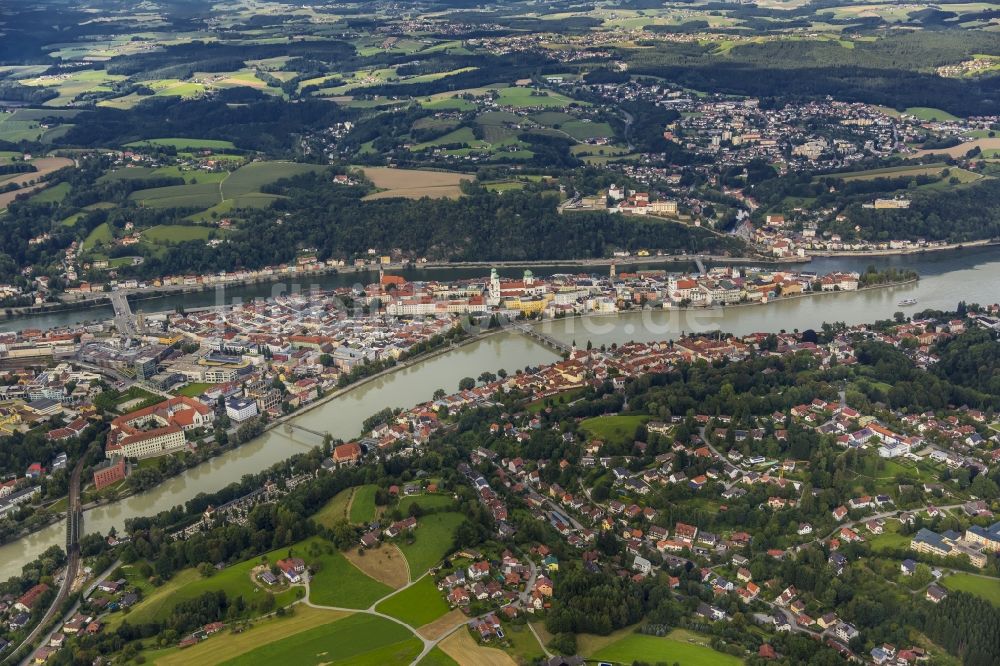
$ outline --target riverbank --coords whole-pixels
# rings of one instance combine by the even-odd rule
[[[220,456],[256,441],[270,431],[327,404],[332,401],[355,392],[369,384],[418,364],[426,362],[471,344],[479,342],[509,329],[495,328],[464,337],[457,341],[429,350],[386,368],[329,393],[295,411],[268,422],[260,434],[246,441],[220,448],[214,451],[206,458],[180,468],[177,472],[163,477],[161,483],[203,465]],[[85,511],[117,503],[135,495],[150,490],[150,488],[138,490],[128,489],[114,496],[90,502],[81,507]],[[66,513],[54,514],[51,520],[1,542],[0,546],[29,536],[65,519]],[[317,447],[323,442],[317,442]]]
[[[807,256],[831,258],[842,257],[883,257],[917,255],[935,252],[960,250],[968,248],[977,248],[995,246],[1000,246],[1000,240],[994,239],[985,239],[968,242],[917,248],[907,248],[880,250],[836,251],[807,251]]]
[[[702,306],[670,307],[620,310],[613,312],[591,312],[577,314],[550,319],[537,320],[528,322],[534,327],[540,327],[557,322],[605,318],[612,318],[645,312],[667,312],[690,313],[720,312],[743,308],[751,308],[769,306],[796,300],[831,295],[844,295],[868,292],[887,288],[904,286],[919,283],[920,277],[910,279],[862,287],[855,290],[844,291],[844,290],[809,292],[787,296],[781,296],[768,301],[738,303],[714,306]]]

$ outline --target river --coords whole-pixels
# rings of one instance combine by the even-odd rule
[[[864,270],[866,266],[912,268],[922,275],[918,284],[853,293],[841,293],[786,300],[766,305],[691,312],[645,311],[618,316],[563,320],[541,324],[542,330],[566,341],[605,343],[675,338],[685,331],[720,330],[741,334],[757,331],[817,328],[825,321],[843,321],[850,324],[893,316],[902,298],[917,298],[919,303],[908,311],[926,308],[952,308],[960,301],[987,303],[997,302],[1000,282],[1000,247],[903,256],[870,258],[821,258],[795,269],[825,273],[840,270]],[[358,436],[363,419],[384,407],[407,407],[430,398],[437,387],[453,391],[462,377],[476,376],[484,370],[513,370],[554,360],[556,354],[519,334],[502,332],[372,381],[297,417],[298,424],[343,438]],[[257,472],[293,454],[319,444],[315,436],[278,427],[251,442],[170,479],[153,490],[85,512],[84,531],[106,533],[111,526],[121,528],[126,518],[151,514],[189,500],[199,493],[214,491],[250,472]],[[65,525],[60,523],[0,548],[0,580],[19,573],[22,565],[52,545],[64,543]],[[425,279],[446,280],[482,276],[481,268],[425,271]],[[243,298],[270,295],[270,285],[252,285],[241,296],[236,289],[228,293]],[[330,276],[327,286],[357,282],[359,275]],[[538,276],[571,270],[561,266],[550,269],[534,268]],[[195,308],[194,295],[180,296],[186,306]],[[33,317],[30,324],[22,321],[20,326],[42,326]],[[504,274],[519,275],[519,269],[504,269]],[[58,317],[71,313],[54,313],[40,317]]]

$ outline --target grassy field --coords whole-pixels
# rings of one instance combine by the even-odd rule
[[[434,579],[430,575],[426,575],[414,584],[379,603],[376,610],[399,619],[416,628],[429,623],[448,613],[450,609],[442,594],[436,587]]]
[[[157,146],[170,147],[180,150],[185,149],[193,149],[200,150],[204,149],[219,150],[235,149],[237,147],[230,141],[222,140],[176,137],[169,138],[157,138],[133,142],[125,145],[127,147]]]
[[[364,200],[396,197],[413,198],[429,197],[434,198],[457,198],[462,194],[458,184],[463,180],[473,180],[473,176],[452,172],[400,169],[385,167],[364,168],[365,176],[378,188],[383,191],[367,195]]]
[[[418,519],[418,526],[414,531],[415,541],[411,544],[401,541],[398,546],[406,558],[409,565],[411,578],[418,577],[431,567],[439,562],[448,552],[451,548],[453,532],[461,522],[465,519],[464,515],[453,512],[447,512],[425,516]]]
[[[219,183],[205,182],[200,183],[159,187],[135,191],[129,195],[129,199],[142,205],[154,208],[207,208],[221,202]]]
[[[195,569],[185,569],[175,574],[173,578],[154,590],[130,611],[127,616],[120,613],[109,616],[117,619],[118,623],[126,617],[133,624],[157,621],[166,618],[177,604],[183,601],[193,599],[209,591],[223,590],[231,597],[242,595],[247,602],[252,602],[256,596],[266,593],[251,580],[251,570],[261,562],[261,558],[255,558],[231,566],[207,578],[202,577]],[[285,606],[301,596],[304,590],[299,589],[284,589],[276,594],[276,607]],[[274,562],[287,556],[290,548],[283,548],[266,554],[267,562]],[[298,551],[301,544],[290,550]]]
[[[500,89],[498,103],[502,105],[507,105],[518,108],[542,107],[551,109],[556,108],[565,108],[576,101],[559,93],[548,91],[538,91],[530,88],[514,87]],[[575,102],[583,106],[587,104],[582,102]]]
[[[187,666],[192,663],[201,666],[214,666],[276,641],[294,636],[319,626],[328,625],[347,616],[346,612],[316,609],[301,604],[296,606],[293,614],[282,616],[273,616],[260,620],[252,627],[238,634],[224,632],[194,646],[182,650],[176,647],[144,654],[148,662],[161,666]]]
[[[325,504],[313,517],[316,522],[327,527],[331,527],[339,520],[347,518],[347,508],[351,497],[355,489],[353,488],[347,488],[339,493]]]
[[[907,176],[930,175],[937,175],[948,166],[944,162],[925,165],[909,165],[833,174],[829,176],[845,181],[860,180],[871,180],[879,178],[897,178]]]
[[[356,487],[350,509],[350,521],[354,523],[368,523],[374,519],[376,510],[375,501],[375,496],[377,487],[373,484]]]
[[[409,510],[412,505],[416,504],[426,511],[434,509],[451,507],[454,503],[454,499],[451,495],[439,494],[425,494],[423,495],[416,495],[402,498],[399,502],[399,509],[404,515],[408,515]]]
[[[221,185],[222,198],[227,199],[258,192],[263,185],[269,184],[284,178],[288,178],[306,173],[325,170],[324,166],[278,161],[269,162],[255,162],[244,166],[231,174]]]
[[[212,230],[205,227],[185,225],[158,225],[143,231],[143,241],[149,241],[155,243],[171,243],[188,241],[193,240],[207,240]]]
[[[71,192],[71,185],[67,182],[60,182],[53,186],[44,189],[30,198],[31,203],[59,203]]]
[[[349,550],[342,552],[345,558],[364,573],[394,590],[398,589],[409,583],[409,571],[405,558],[395,545],[384,543],[373,549],[359,550]]]
[[[631,634],[607,646],[588,657],[620,664],[630,664],[635,661],[642,661],[652,663],[681,663],[687,666],[720,666],[743,663],[739,658],[718,652],[698,642],[699,638],[681,630],[676,630],[663,638],[639,634]]]
[[[928,121],[936,120],[937,121],[945,121],[956,120],[959,118],[946,111],[930,107],[910,107],[905,109],[904,113],[915,117],[919,120]]]
[[[113,236],[109,225],[105,222],[94,228],[88,235],[81,245],[81,251],[87,251],[91,250],[99,243],[106,243],[111,241]]]
[[[542,647],[529,629],[527,625],[518,625],[508,624],[503,627],[507,644],[503,647],[519,664],[536,663],[544,654]]]
[[[951,157],[960,158],[966,155],[968,151],[977,147],[981,149],[984,155],[1000,149],[1000,137],[993,138],[987,138],[970,141],[946,149],[928,150],[921,150],[914,153],[914,157],[921,157],[930,154],[945,154]]]
[[[458,662],[453,659],[439,648],[435,646],[418,664],[418,666],[459,666]]]
[[[864,534],[874,552],[883,552],[887,550],[903,549],[908,548],[913,537],[899,534],[899,525],[896,521],[886,522],[883,534],[879,535],[874,535]]]
[[[590,418],[584,420],[580,423],[581,429],[588,433],[591,437],[602,440],[608,443],[627,443],[632,441],[637,427],[647,422],[650,417],[642,415],[615,415]]]
[[[319,605],[349,608],[366,608],[380,598],[390,593],[393,589],[369,577],[351,563],[329,543],[322,542],[322,550],[302,549],[300,555],[315,571],[310,587],[310,600]]]
[[[951,590],[962,591],[983,598],[996,606],[1000,606],[1000,579],[961,573],[946,576],[942,581],[943,585]]]
[[[421,650],[421,643],[401,625],[383,618],[367,615],[353,615],[332,623],[310,629],[260,647],[224,662],[228,666],[254,666],[260,664],[284,663],[300,665],[342,663],[348,663],[358,666],[376,666],[384,664],[409,664]]]

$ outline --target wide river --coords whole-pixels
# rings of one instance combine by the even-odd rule
[[[921,255],[868,258],[821,258],[797,268],[822,274],[838,270],[863,270],[867,266],[913,268],[922,275],[919,284],[854,293],[840,293],[781,301],[767,305],[692,312],[644,311],[613,317],[594,317],[542,323],[541,329],[555,337],[582,345],[589,339],[595,344],[675,338],[685,332],[719,330],[740,334],[752,332],[817,328],[825,321],[853,324],[892,316],[902,298],[918,298],[918,304],[908,310],[954,308],[958,301],[993,303],[1000,297],[1000,248],[981,248]],[[431,398],[435,389],[455,390],[460,378],[503,368],[509,371],[554,360],[555,353],[517,333],[501,333],[458,348],[363,385],[296,418],[296,423],[343,439],[358,436],[363,419],[384,407],[406,407]],[[253,441],[186,472],[149,491],[85,512],[84,531],[105,533],[113,526],[121,528],[128,517],[149,515],[191,499],[199,493],[214,491],[249,473],[256,472],[319,443],[315,436],[279,426]],[[59,523],[0,548],[0,581],[20,572],[21,566],[50,546],[64,543],[65,525]],[[4,322],[9,327],[48,326],[108,316],[109,312],[94,310],[56,313]],[[214,293],[168,297],[144,302],[146,311],[169,309],[182,302],[188,307],[214,304]],[[483,269],[416,271],[408,278],[449,280],[483,275]],[[227,292],[227,303],[232,295],[244,299],[270,295],[271,285],[255,285]],[[316,280],[322,287],[354,283],[359,275],[345,275]],[[567,267],[535,268],[536,275],[568,271]],[[503,275],[518,275],[521,270],[504,268]]]

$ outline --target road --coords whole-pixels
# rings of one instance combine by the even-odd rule
[[[22,663],[26,664],[30,661],[30,653],[37,647],[36,642],[47,625],[52,621],[59,609],[69,596],[74,582],[79,572],[80,559],[79,550],[79,542],[82,525],[82,515],[80,491],[81,487],[81,475],[87,458],[83,455],[72,471],[69,484],[67,519],[67,563],[62,584],[55,598],[44,616],[22,643],[8,656],[4,663],[8,663],[12,657],[27,646],[29,650],[29,655]]]

